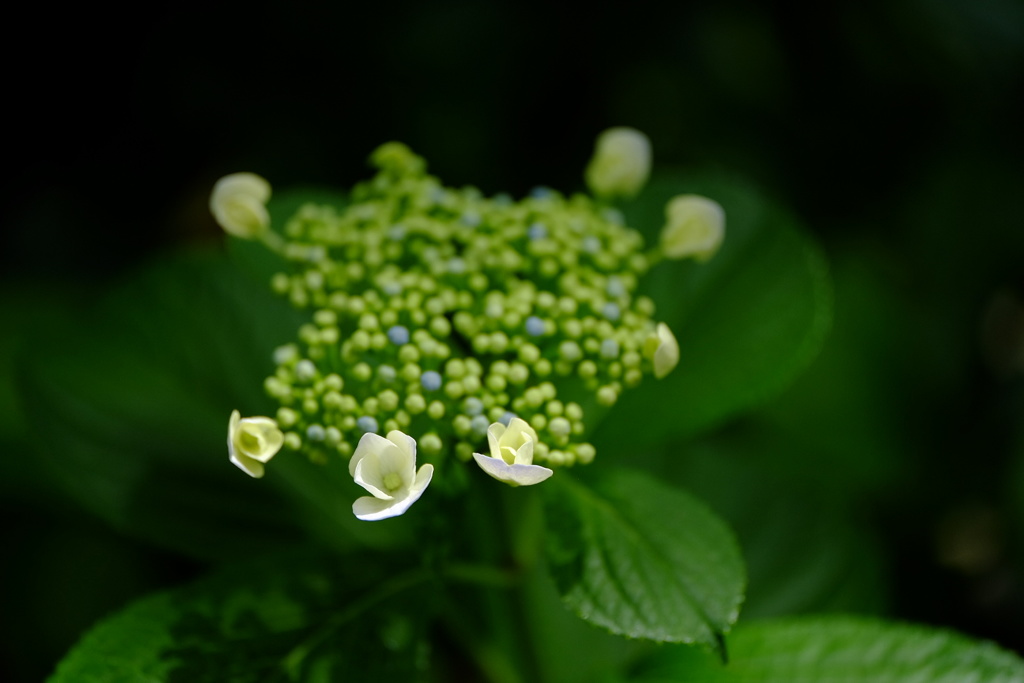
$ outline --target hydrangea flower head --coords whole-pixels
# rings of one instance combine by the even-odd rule
[[[427,172],[427,163],[399,142],[383,145],[370,156],[377,175],[353,188],[343,208],[308,203],[282,224],[281,234],[269,230],[260,210],[269,193],[254,177],[230,177],[217,184],[213,203],[242,234],[254,235],[279,256],[280,270],[271,280],[272,289],[308,316],[293,342],[274,351],[275,370],[264,382],[266,393],[280,405],[277,415],[285,447],[319,463],[346,459],[353,478],[371,494],[356,501],[354,512],[362,519],[379,519],[403,513],[422,493],[434,474],[473,461],[492,477],[513,485],[536,484],[559,468],[590,464],[598,450],[585,440],[598,406],[609,407],[647,376],[663,377],[678,362],[678,345],[667,327],[656,321],[653,301],[637,292],[641,278],[668,251],[645,249],[644,240],[605,199],[635,193],[647,178],[650,160],[649,142],[637,131],[618,129],[602,134],[587,178],[600,200],[539,187],[517,201],[504,194],[488,198],[475,188],[449,188]],[[465,479],[446,480],[438,495],[454,494]],[[415,469],[417,443],[430,464]]]

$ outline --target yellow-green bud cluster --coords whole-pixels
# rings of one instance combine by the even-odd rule
[[[400,430],[414,437],[428,458],[451,454],[465,461],[485,446],[488,425],[520,416],[538,432],[535,460],[553,466],[592,462],[596,448],[584,441],[589,411],[614,404],[622,392],[653,372],[650,353],[644,348],[655,333],[653,302],[636,294],[638,279],[648,267],[640,234],[624,226],[620,215],[583,195],[568,197],[540,188],[518,203],[505,196],[485,197],[475,188],[450,189],[426,173],[426,163],[399,143],[388,143],[372,154],[379,174],[354,189],[347,208],[306,205],[285,225],[283,251],[293,268],[274,277],[271,286],[299,308],[311,310],[312,320],[299,329],[298,342],[276,350],[277,369],[266,381],[265,390],[282,405],[276,417],[285,435],[285,445],[319,460],[338,454],[348,457],[363,433]]]

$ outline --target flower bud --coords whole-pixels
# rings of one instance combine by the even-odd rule
[[[602,197],[631,197],[637,194],[646,182],[650,173],[651,161],[651,146],[648,137],[636,129],[624,127],[607,129],[597,139],[594,154],[586,170],[585,176],[587,185],[595,195]]]
[[[724,210],[717,202],[698,195],[680,195],[671,200],[666,207],[666,215],[667,221],[661,233],[661,247],[666,257],[672,259],[680,259],[692,256],[699,262],[707,261],[717,252],[724,238],[725,224]]]
[[[214,186],[209,205],[214,218],[225,231],[237,237],[249,239],[259,236],[269,228],[270,218],[265,206],[271,195],[270,184],[260,176],[250,173],[236,173],[221,178]]]

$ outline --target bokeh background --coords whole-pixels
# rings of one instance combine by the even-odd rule
[[[210,186],[225,173],[251,169],[280,187],[297,184],[346,187],[367,175],[366,156],[380,142],[398,138],[424,156],[444,182],[521,195],[537,184],[578,190],[595,135],[610,125],[632,125],[650,134],[657,164],[735,171],[791,209],[821,242],[832,265],[836,289],[834,329],[819,360],[784,396],[693,449],[691,487],[734,523],[747,551],[767,553],[779,573],[808,549],[797,542],[757,548],[770,540],[742,527],[751,514],[716,463],[729,448],[810,496],[844,499],[842,524],[805,535],[825,548],[848,528],[856,528],[855,555],[825,558],[873,578],[854,598],[797,602],[799,610],[862,610],[956,628],[1024,652],[1024,125],[1024,3],[1014,0],[844,0],[796,12],[781,3],[699,1],[643,8],[594,4],[585,11],[540,2],[441,2],[209,5],[157,2],[142,9],[24,6],[16,41],[4,41],[8,123],[0,206],[0,509],[4,552],[0,572],[0,680],[39,680],[92,622],[148,591],[197,576],[203,565],[119,534],[80,510],[45,474],[17,398],[18,354],[42,319],[76,309],[160,252],[222,240],[205,207]],[[757,509],[806,521],[806,511],[753,501]]]

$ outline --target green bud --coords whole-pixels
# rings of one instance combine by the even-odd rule
[[[419,382],[422,371],[419,365],[413,363],[402,366],[401,375],[403,379],[410,384]]]
[[[403,364],[414,363],[418,362],[420,359],[420,352],[418,348],[411,344],[404,344],[399,350],[398,358]]]
[[[434,456],[440,454],[443,448],[443,443],[440,437],[435,433],[431,432],[421,437],[419,441],[418,446],[425,455]]]
[[[549,427],[549,431],[557,437],[564,437],[570,434],[572,427],[571,423],[565,417],[556,417],[551,420],[548,426]]]
[[[337,316],[334,311],[327,309],[320,309],[315,312],[313,318],[316,324],[322,327],[331,327],[337,325]]]
[[[465,462],[471,460],[473,453],[473,448],[469,443],[461,442],[455,445],[455,454],[458,459]]]
[[[284,428],[288,428],[294,425],[298,421],[299,415],[292,409],[285,407],[278,408],[276,415],[276,419],[279,427]]]
[[[525,344],[521,346],[520,345],[518,354],[520,359],[525,363],[532,364],[538,361],[541,355],[538,347],[532,344]]]
[[[613,388],[607,385],[600,388],[597,393],[597,400],[599,404],[607,407],[615,404],[618,397],[618,392]]]
[[[596,450],[594,446],[588,443],[582,443],[575,446],[575,452],[576,458],[579,463],[584,465],[589,464],[594,460],[596,454]]]
[[[399,397],[397,393],[392,390],[388,389],[378,393],[379,406],[385,411],[391,412],[397,409],[399,404]]]
[[[439,420],[445,416],[445,405],[440,401],[435,400],[430,403],[427,409],[427,413],[430,418],[434,420]]]
[[[447,319],[442,316],[436,316],[430,320],[430,332],[439,338],[447,338],[451,333],[451,324]]]
[[[463,382],[453,380],[448,382],[444,386],[444,390],[448,397],[454,400],[461,398],[465,392]]]
[[[596,376],[598,371],[597,365],[592,360],[584,360],[578,365],[577,372],[580,377],[585,380],[590,379]]]
[[[508,380],[514,385],[522,385],[529,379],[529,370],[524,364],[517,362],[510,366],[508,374]]]
[[[370,380],[372,376],[372,369],[366,362],[355,364],[352,370],[353,377],[360,382],[366,382]]]
[[[574,363],[582,358],[582,352],[579,346],[576,342],[569,340],[565,340],[559,346],[559,354],[562,360],[568,363]]]
[[[453,428],[456,434],[460,436],[466,436],[471,430],[472,426],[470,417],[463,414],[458,414],[452,421]]]
[[[413,394],[408,396],[405,401],[405,407],[408,412],[414,415],[422,413],[426,408],[426,401],[421,394]]]

